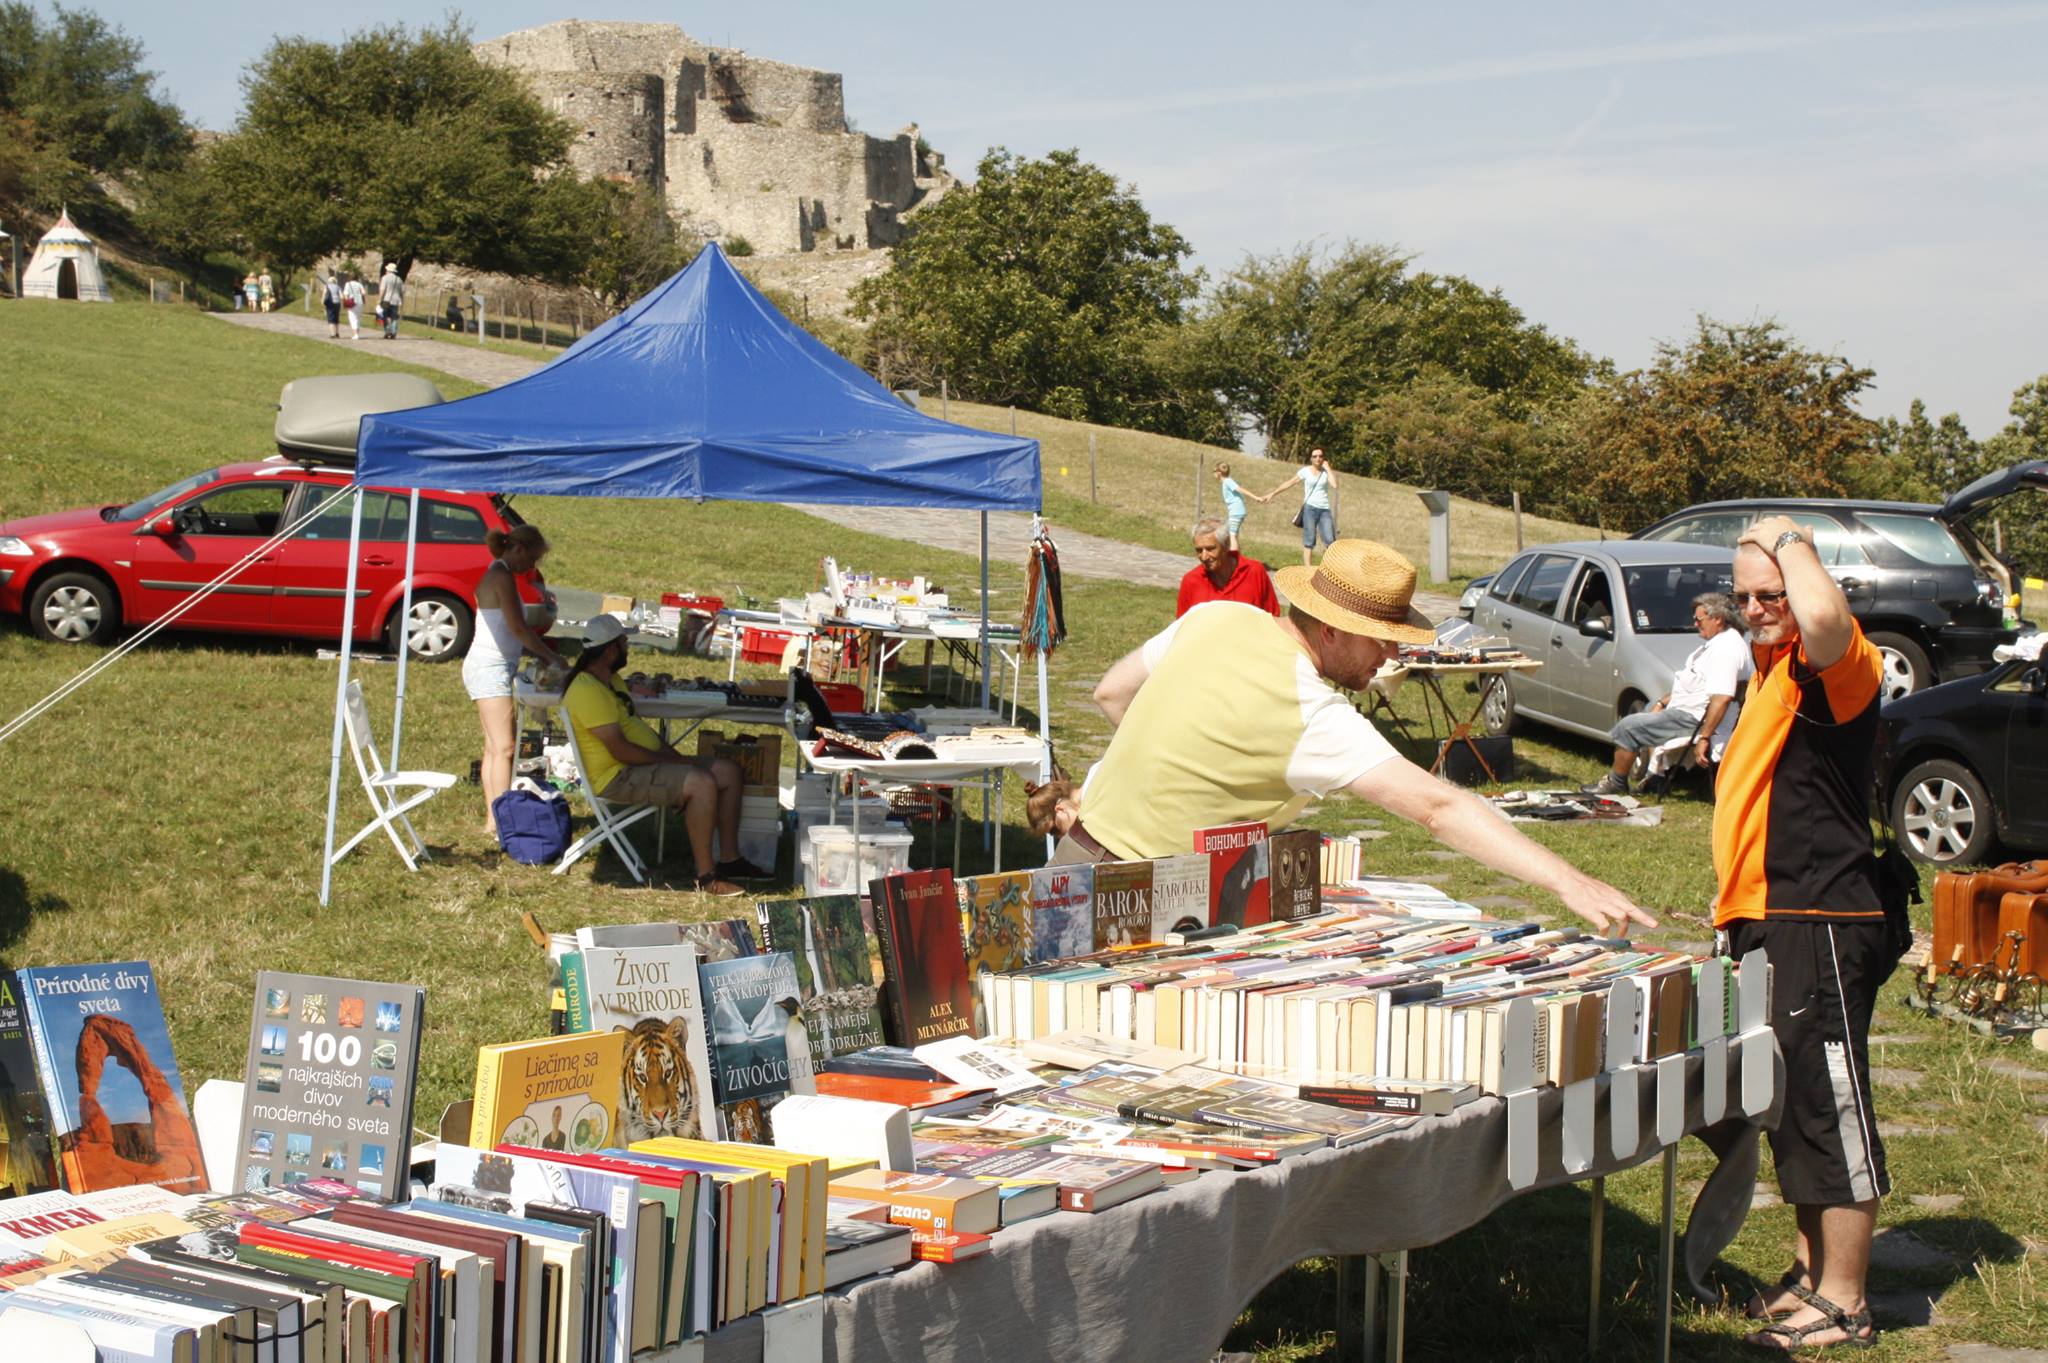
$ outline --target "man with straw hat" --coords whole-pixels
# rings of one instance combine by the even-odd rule
[[[1109,669],[1093,694],[1118,731],[1083,789],[1078,819],[1055,850],[1055,864],[1147,858],[1188,853],[1194,829],[1255,820],[1277,827],[1291,821],[1309,801],[1341,789],[1423,825],[1441,842],[1496,870],[1557,894],[1567,907],[1603,931],[1655,923],[1624,895],[1523,836],[1472,795],[1442,782],[1397,753],[1342,692],[1362,690],[1400,643],[1427,644],[1435,639],[1429,621],[1411,607],[1416,571],[1401,554],[1377,542],[1342,538],[1329,547],[1319,567],[1284,567],[1274,575],[1290,609],[1280,617],[1235,601],[1201,603]]]

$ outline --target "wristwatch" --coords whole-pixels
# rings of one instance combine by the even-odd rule
[[[1800,531],[1795,529],[1782,532],[1773,545],[1772,552],[1774,558],[1789,544],[1805,541],[1805,535]]]

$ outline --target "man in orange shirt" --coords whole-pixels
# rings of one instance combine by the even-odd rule
[[[1247,556],[1231,545],[1229,534],[1220,520],[1210,517],[1196,523],[1191,534],[1199,563],[1181,579],[1176,608],[1176,619],[1197,604],[1217,600],[1241,601],[1278,616],[1280,608],[1269,571],[1264,564]]]
[[[1749,1315],[1777,1320],[1749,1336],[1753,1345],[1784,1351],[1866,1342],[1875,1336],[1864,1292],[1877,1201],[1890,1187],[1872,1107],[1866,1040],[1877,991],[1895,963],[1884,916],[1868,818],[1881,672],[1879,652],[1864,636],[1842,591],[1820,561],[1809,532],[1783,516],[1763,519],[1742,535],[1735,550],[1733,595],[1749,628],[1756,670],[1717,782],[1713,842],[1718,888],[1715,924],[1735,957],[1762,946],[1772,965],[1771,1019],[1785,1061],[1786,1093],[1781,1121],[1769,1135],[1783,1199],[1795,1208],[1799,1237],[1792,1267],[1778,1284],[1751,1300]]]

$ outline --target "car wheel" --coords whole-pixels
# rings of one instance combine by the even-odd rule
[[[1931,683],[1931,666],[1925,650],[1910,638],[1896,633],[1879,631],[1867,635],[1869,641],[1879,650],[1882,661],[1880,700],[1894,700],[1925,688]]]
[[[1618,705],[1617,718],[1624,717],[1644,712],[1648,705],[1647,699],[1640,694],[1631,691],[1624,694]]]
[[[1977,776],[1961,764],[1946,760],[1933,760],[1916,765],[1895,787],[1890,810],[1892,827],[1913,859],[1937,865],[1980,863],[1987,859],[1994,836],[1994,818],[1988,793]]]
[[[48,641],[63,643],[85,643],[103,646],[113,643],[120,631],[121,615],[118,596],[110,583],[95,572],[69,571],[49,575],[34,586],[28,604],[27,619],[35,634]]]
[[[455,597],[439,592],[425,592],[415,596],[411,602],[410,625],[406,632],[413,660],[423,662],[444,662],[461,658],[466,654],[473,635],[474,617],[469,608]],[[394,654],[400,646],[401,616],[395,611],[387,628],[387,645]]]
[[[1517,709],[1510,678],[1503,674],[1488,692],[1481,710],[1481,717],[1488,733],[1495,735],[1505,735],[1515,732],[1517,721]]]

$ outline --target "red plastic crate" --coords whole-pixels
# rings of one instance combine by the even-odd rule
[[[859,714],[865,711],[866,695],[860,686],[846,683],[820,681],[815,683],[826,704],[837,714]]]
[[[664,593],[661,597],[661,603],[666,606],[699,611],[714,615],[723,609],[724,601],[721,597],[674,593]]]
[[[780,665],[788,643],[796,636],[790,631],[744,627],[741,636],[741,660],[747,662]]]

